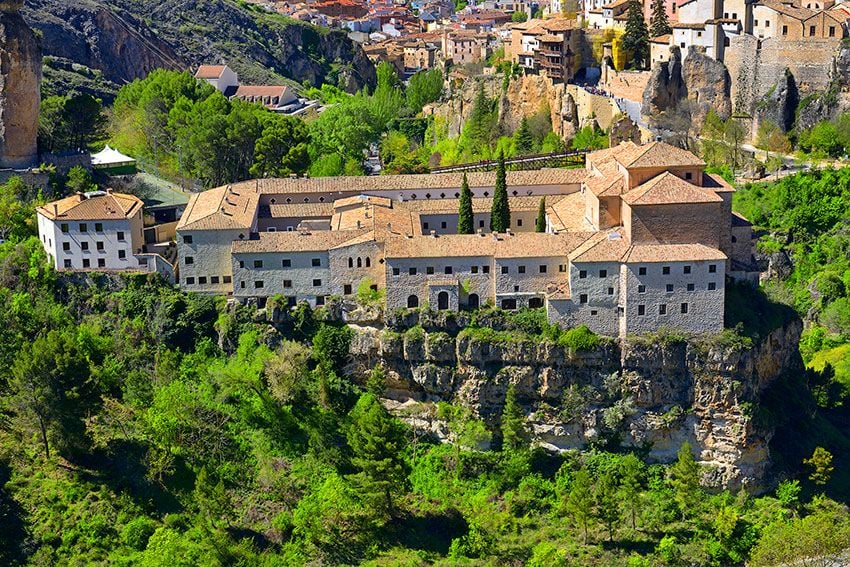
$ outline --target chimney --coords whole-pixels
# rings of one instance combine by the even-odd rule
[[[55,202],[53,205],[54,215],[57,216],[58,216],[58,206]]]

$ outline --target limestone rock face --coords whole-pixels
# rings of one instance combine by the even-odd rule
[[[0,168],[21,168],[37,165],[37,143],[41,74],[41,48],[38,40],[19,13],[22,1],[0,1]]]
[[[767,93],[756,106],[755,118],[757,124],[767,120],[777,125],[785,132],[790,131],[794,125],[795,112],[799,99],[795,81],[793,76],[787,69],[783,75],[776,84],[774,88]]]
[[[707,486],[757,492],[768,488],[769,446],[774,431],[754,418],[753,409],[774,380],[786,372],[798,371],[802,364],[797,347],[802,325],[796,320],[774,331],[751,349],[719,346],[698,340],[675,343],[626,340],[604,344],[592,352],[575,352],[551,343],[518,342],[490,343],[468,336],[453,337],[433,322],[424,326],[428,332],[401,339],[398,333],[381,333],[378,347],[366,349],[359,345],[375,342],[374,332],[360,329],[365,339],[356,341],[354,368],[374,364],[373,353],[378,351],[388,378],[387,406],[419,431],[446,440],[446,425],[435,424],[434,402],[443,401],[468,407],[496,431],[509,385],[513,385],[535,443],[554,452],[585,447],[590,441],[617,436],[623,445],[648,448],[650,460],[670,463],[685,440],[691,444],[706,471],[703,481]]]
[[[653,67],[646,89],[643,96],[642,111],[644,115],[655,115],[661,112],[678,106],[679,101],[686,96],[686,90],[682,76],[681,52],[679,48],[674,46],[671,50],[670,59]]]

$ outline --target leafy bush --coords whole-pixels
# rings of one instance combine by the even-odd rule
[[[592,331],[585,325],[584,325],[562,332],[558,339],[558,345],[569,348],[572,352],[587,351],[598,348],[602,343],[601,338]]]
[[[136,550],[143,550],[147,545],[149,539],[157,529],[157,522],[152,519],[145,516],[139,516],[127,523],[121,531],[121,539],[124,544]]]

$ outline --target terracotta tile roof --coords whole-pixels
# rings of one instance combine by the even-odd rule
[[[670,26],[674,29],[690,29],[705,30],[705,23],[674,23]]]
[[[459,208],[459,201],[455,199],[444,199],[418,200],[412,201],[396,202],[395,206],[403,207],[421,215],[434,214],[450,214],[457,213]],[[508,198],[509,208],[512,212],[517,211],[537,211],[541,196],[517,196]],[[472,198],[473,213],[485,213],[491,210],[492,198]],[[546,199],[547,207],[555,204],[564,199],[565,195],[547,195]]]
[[[366,193],[370,191],[382,191],[459,189],[462,181],[463,173],[439,173],[431,174],[361,176],[352,177],[280,178],[254,180],[233,184],[233,188],[254,187],[262,194],[313,193],[324,192],[328,193],[355,194]],[[507,171],[506,178],[509,193],[514,186],[564,185],[580,184],[587,174],[584,169],[542,169],[527,171]],[[467,174],[470,187],[475,188],[493,187],[495,183],[495,172],[473,172]],[[425,198],[424,193],[416,196]]]
[[[652,43],[663,44],[669,44],[671,36],[670,34],[664,34],[650,39],[651,44]]]
[[[568,282],[561,283],[553,283],[547,286],[546,293],[548,299],[555,300],[567,300],[571,299],[571,290]]]
[[[137,196],[121,193],[97,191],[85,194],[79,193],[38,207],[37,211],[44,216],[52,220],[114,220],[120,218],[128,218],[136,214],[144,204]]]
[[[232,244],[232,250],[233,254],[258,253],[293,252],[317,252],[326,251],[340,246],[350,241],[367,235],[371,236],[371,231],[366,230],[354,231],[311,231],[261,232],[255,239],[235,240]]]
[[[603,8],[614,8],[630,4],[630,3],[635,0],[616,0],[604,5]]]
[[[664,142],[653,142],[640,146],[630,142],[625,142],[615,147],[597,151],[588,155],[588,159],[595,164],[604,162],[613,159],[627,168],[671,167],[690,166],[705,166],[705,162],[690,152],[681,149]]]
[[[195,74],[195,77],[201,79],[216,79],[220,78],[226,67],[225,65],[200,65],[198,69]]]
[[[539,26],[551,32],[562,32],[578,28],[577,20],[564,18],[552,18],[554,19],[544,20]]]
[[[622,257],[622,261],[628,263],[655,263],[669,261],[708,261],[715,260],[719,261],[726,260],[726,255],[719,250],[702,244],[654,244],[650,245],[640,245],[632,246],[627,253]]]
[[[563,42],[565,38],[550,34],[545,34],[538,37],[538,40],[545,43],[550,43]]]
[[[388,198],[375,196],[363,195],[358,195],[350,197],[335,200],[333,203],[333,209],[335,210],[350,206],[361,206],[365,204],[370,204],[388,207],[392,206],[392,200]]]
[[[754,8],[760,5],[771,9],[775,11],[789,16],[795,19],[801,20],[805,20],[813,16],[816,12],[812,10],[786,4],[785,3],[773,0],[762,0],[753,6]]]
[[[550,226],[555,230],[560,231],[586,231],[589,227],[585,219],[585,206],[584,197],[579,193],[574,193],[569,195],[564,196],[560,200],[549,205],[550,201],[547,196],[547,213],[549,217]]]
[[[584,184],[598,197],[611,196],[616,196],[622,194],[625,184],[623,175],[616,171],[616,167],[611,162],[605,162],[598,169],[598,173],[588,177]]]
[[[733,211],[732,214],[732,227],[752,227],[752,223],[744,216],[737,212]]]
[[[245,182],[217,188],[192,195],[176,229],[183,230],[250,229],[257,210],[259,196],[253,188],[254,182]]]
[[[612,262],[619,261],[629,248],[629,244],[624,235],[622,229],[596,232],[580,246],[570,254],[570,260],[574,262]]]
[[[689,203],[701,203],[722,202],[721,198],[713,191],[701,188],[688,182],[669,172],[664,172],[630,191],[623,196],[623,200],[630,205],[655,205]]]
[[[541,26],[536,26],[532,28],[525,31],[526,34],[533,35],[539,35],[546,34],[547,30]]]
[[[703,173],[703,187],[712,189],[715,193],[730,192],[734,192],[737,190],[718,174],[712,173]]]
[[[426,235],[410,238],[390,238],[385,241],[385,258],[446,257],[492,257],[501,258],[566,256],[593,233],[561,233],[557,234],[539,233],[517,233],[509,235],[503,233],[496,236],[487,233],[470,235],[442,235],[432,236]]]
[[[282,204],[273,204],[268,206],[270,218],[299,218],[322,217],[330,218],[333,214],[333,203],[328,202],[326,203],[304,203]]]

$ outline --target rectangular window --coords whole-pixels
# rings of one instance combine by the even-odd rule
[[[83,264],[83,268],[89,268],[91,264],[90,263],[90,259],[86,258],[87,259],[83,259],[82,266]]]
[[[755,28],[756,27],[759,25],[758,20],[754,20],[753,25],[754,23]]]
[[[222,280],[223,282],[223,283],[227,284],[232,282],[232,277],[230,276],[223,276]]]
[[[639,267],[638,271],[639,275],[643,276],[646,275],[647,271],[646,267]]]
[[[321,267],[321,259],[319,258],[313,258],[311,261],[312,268],[313,267]]]
[[[184,244],[192,244],[193,242],[193,236],[191,235],[183,235],[182,238]]]
[[[788,32],[788,27],[787,25],[783,25],[782,28],[782,34],[783,36],[787,36]]]
[[[118,252],[118,258],[121,259],[125,259],[126,257],[126,250],[122,249],[121,248]]]
[[[99,258],[98,261],[98,266],[99,268],[103,268],[106,266],[105,259],[101,258]]]
[[[579,274],[579,278],[582,279],[586,278],[587,276],[587,271],[585,270],[580,270]]]
[[[668,293],[672,293],[674,290],[674,285],[672,284],[666,284],[666,292]]]
[[[239,268],[244,268],[245,266],[244,261],[240,260],[239,263]]]
[[[691,266],[689,265],[685,265],[683,268],[683,273],[686,274],[690,274],[691,272]]]
[[[123,241],[125,240],[125,236],[123,231],[119,231],[116,233],[116,237],[118,241]]]
[[[566,272],[567,268],[567,266],[563,264],[559,265],[559,272],[562,273]]]
[[[409,275],[417,275],[417,268],[415,267],[410,267],[409,270]]]
[[[517,270],[519,274],[525,274],[525,266],[518,266]]]
[[[539,273],[547,273],[548,268],[547,265],[539,265]]]
[[[185,265],[192,265],[194,262],[194,258],[191,256],[186,256],[184,259],[184,260]],[[244,267],[241,265],[242,263],[241,261],[240,263],[240,267]]]
[[[199,276],[198,279],[198,283],[201,285],[205,285],[207,282],[207,277],[205,276]]]
[[[102,223],[95,223],[95,232],[103,232],[103,227]]]
[[[445,222],[441,222],[441,229],[446,229],[447,227],[447,223]]]
[[[688,283],[687,286],[687,291],[689,292],[693,292],[695,289],[695,285],[692,283]]]
[[[507,274],[509,273],[509,269],[508,266],[501,266],[501,273],[503,274]]]
[[[428,230],[429,228],[429,223],[427,222],[423,222],[423,230]]]
[[[477,266],[471,266],[471,273],[474,274],[478,274],[479,270],[479,267]]]
[[[608,295],[614,295],[614,288],[612,287],[608,287],[608,291],[607,289]]]
[[[263,260],[254,260],[253,263],[253,267],[256,268],[263,268]]]
[[[828,35],[830,37],[835,37],[835,26],[829,26],[829,30]]]
[[[72,263],[71,259],[65,259],[64,262],[64,267],[66,268],[70,268],[72,267]]]
[[[352,293],[352,286],[349,284],[345,284],[344,287],[344,295],[351,295]]]
[[[638,306],[638,315],[642,316],[645,315],[645,305],[641,304],[639,305]]]
[[[254,283],[254,288],[258,289],[264,287],[264,281],[260,280],[255,280]]]
[[[810,36],[814,36],[816,32],[816,30],[815,26],[810,26],[809,30],[809,34]]]
[[[87,232],[87,224],[85,223],[80,223],[79,226],[79,231],[82,232]]]
[[[283,287],[287,289],[292,288],[292,281],[290,280],[284,280],[283,283]]]
[[[484,220],[479,220],[479,228],[484,228],[485,225]]]
[[[63,242],[62,245],[63,251],[70,251],[70,243],[68,242]]]
[[[716,283],[714,282],[709,282],[707,288],[709,291],[713,291],[716,290]]]
[[[210,279],[210,283],[213,284],[219,284],[220,280],[219,276],[211,276]]]
[[[449,275],[453,274],[453,267],[451,266],[446,266],[444,269],[444,273],[447,275]]]
[[[89,243],[84,241],[85,242],[81,242],[80,245],[82,251],[88,251],[89,249]]]
[[[710,264],[708,269],[709,273],[716,273],[717,269],[717,265],[715,264]]]
[[[317,296],[316,299],[316,304],[317,306],[321,306],[325,305],[325,296]]]
[[[281,263],[282,268],[290,268],[291,266],[291,259],[283,259],[282,258]]]
[[[662,274],[665,275],[669,275],[670,273],[670,267],[668,266],[663,266],[662,269]]]
[[[484,265],[486,266],[482,266],[482,272],[485,274],[489,274],[490,272],[490,266],[488,265]]]
[[[188,277],[185,279],[185,283],[188,285],[193,285],[195,282],[195,278],[193,277]]]
[[[240,281],[240,287],[241,289],[245,289],[246,285],[246,282],[244,281]]]
[[[393,275],[395,276],[399,276],[400,274],[400,268],[396,267],[395,266],[392,270]]]
[[[580,297],[580,304],[586,304],[588,301],[588,295],[586,294],[581,294]]]
[[[426,269],[426,275],[430,275],[434,274],[435,270],[436,269],[432,266],[427,266]]]
[[[667,307],[666,304],[659,304],[659,314],[662,315],[666,315],[667,311]]]
[[[521,219],[517,219],[516,223],[517,227],[522,227],[523,225],[523,220]]]
[[[313,287],[320,287],[322,284],[322,280],[320,279],[313,279],[312,283],[313,285]]]
[[[602,278],[606,278],[607,276],[607,270],[606,270],[602,269],[604,270],[599,270],[599,277]]]
[[[771,21],[767,20],[765,22],[765,28],[769,28],[770,26],[770,22]]]
[[[101,241],[97,241],[96,244],[96,249],[99,251],[103,251],[104,249],[104,243]]]
[[[646,286],[644,285],[639,285],[638,288],[638,293],[645,293],[646,291]]]
[[[69,227],[68,223],[61,223],[60,227],[61,231],[61,232],[66,233],[69,231]]]
[[[689,308],[688,303],[682,303],[681,306],[681,313],[683,314],[687,314]]]

